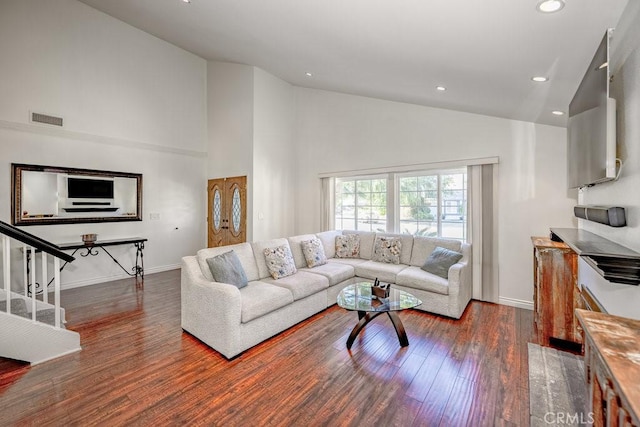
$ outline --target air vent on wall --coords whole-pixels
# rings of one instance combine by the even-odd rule
[[[34,122],[63,127],[63,118],[47,115],[39,113],[31,112],[31,121]]]

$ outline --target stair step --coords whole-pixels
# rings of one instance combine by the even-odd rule
[[[29,317],[29,313],[25,302],[23,299],[15,298],[11,298],[11,314],[18,315],[22,317]],[[7,305],[6,301],[0,301],[0,311],[6,312]]]
[[[41,310],[36,311],[36,319],[41,322],[54,326],[55,324],[55,309],[45,309]],[[60,327],[64,329],[67,329],[62,321]]]
[[[26,302],[22,299],[16,298],[11,298],[11,313],[15,315],[30,319],[31,315],[27,308]],[[42,309],[36,311],[36,320],[53,326],[55,325],[55,309]],[[6,312],[6,301],[0,301],[0,311]],[[66,329],[64,324],[65,323],[61,322],[61,327]]]

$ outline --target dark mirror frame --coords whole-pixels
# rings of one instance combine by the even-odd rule
[[[11,163],[12,172],[11,183],[11,220],[13,225],[21,226],[34,225],[67,224],[109,222],[136,221],[142,221],[142,174],[99,170],[73,168]],[[47,216],[28,218],[23,218],[22,214],[23,210],[22,205],[22,171],[28,171],[54,173],[70,175],[92,176],[106,178],[132,178],[136,180],[137,191],[136,210],[135,215],[111,216],[107,215],[101,216],[97,212],[95,216],[87,217],[65,217]]]

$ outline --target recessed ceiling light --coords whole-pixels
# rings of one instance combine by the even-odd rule
[[[543,13],[551,13],[556,12],[562,9],[565,5],[564,0],[542,0],[537,5],[537,10]]]
[[[182,2],[187,3],[191,3],[191,0],[182,0]]]
[[[563,111],[555,110],[556,111],[552,111],[552,114],[559,116],[561,116],[565,114]]]
[[[311,72],[307,72],[304,74],[308,77],[312,77],[313,74]]]
[[[549,79],[547,77],[541,76],[535,76],[531,78],[532,81],[537,82],[547,82]]]
[[[439,91],[446,91],[446,87],[442,86],[436,86],[436,90]]]

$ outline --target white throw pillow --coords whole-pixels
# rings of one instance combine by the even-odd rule
[[[288,245],[284,245],[276,247],[264,249],[263,253],[264,253],[267,266],[269,272],[274,279],[278,279],[292,275],[297,272],[292,254]]]
[[[302,251],[303,253],[308,267],[311,268],[326,264],[327,260],[322,243],[319,238],[313,238],[313,239],[301,242]]]
[[[360,250],[360,236],[357,234],[348,234],[336,236],[336,258],[358,258]]]
[[[374,261],[395,264],[399,264],[402,245],[400,238],[396,237],[389,237],[377,236],[374,243],[374,249],[372,259]]]

